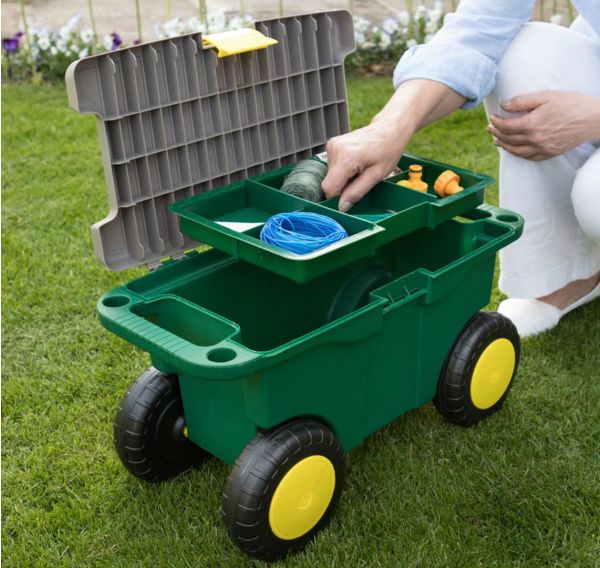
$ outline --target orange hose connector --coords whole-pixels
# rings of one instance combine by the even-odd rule
[[[447,170],[440,174],[434,184],[434,191],[441,197],[445,197],[463,191],[463,187],[459,186],[460,178],[456,173],[451,170]]]

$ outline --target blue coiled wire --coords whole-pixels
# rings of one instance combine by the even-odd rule
[[[262,229],[260,235],[261,240],[272,245],[301,255],[317,250],[347,237],[348,235],[344,228],[332,218],[314,213],[302,212],[294,213],[281,213],[273,216],[268,219]]]

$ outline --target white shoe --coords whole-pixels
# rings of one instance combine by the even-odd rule
[[[557,325],[563,316],[577,308],[592,301],[600,296],[600,282],[587,294],[563,310],[560,309],[548,303],[535,299],[508,299],[501,302],[497,311],[511,320],[516,327],[518,332],[521,337],[526,337],[538,334],[551,329]]]

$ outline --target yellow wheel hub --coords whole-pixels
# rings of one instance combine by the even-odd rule
[[[471,381],[470,394],[473,405],[481,410],[488,409],[498,402],[508,388],[515,369],[516,355],[513,344],[505,337],[494,341],[488,345],[480,356],[475,366]]]
[[[303,459],[292,467],[285,475],[277,487],[271,501],[269,512],[269,521],[272,532],[279,538],[285,540],[292,540],[300,537],[309,532],[320,520],[330,504],[334,492],[336,480],[334,467],[330,460],[320,455],[315,455]]]

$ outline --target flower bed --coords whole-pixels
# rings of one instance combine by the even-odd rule
[[[415,45],[428,42],[442,25],[444,16],[442,2],[436,2],[434,8],[428,8],[423,5],[418,6],[413,15],[405,10],[400,12],[394,17],[387,18],[381,25],[374,25],[364,18],[355,15],[355,32],[357,51],[348,58],[349,68],[376,73],[389,73],[405,51]]]
[[[81,17],[75,14],[58,32],[41,27],[29,27],[27,39],[21,30],[13,36],[2,40],[2,46],[4,59],[3,72],[4,79],[23,80],[31,78],[34,73],[49,81],[62,81],[67,67],[72,61],[92,54],[115,50],[125,45],[119,33],[115,32],[103,37],[97,37],[91,28],[81,28]],[[347,60],[347,65],[350,70],[381,74],[390,74],[393,67],[405,51],[414,45],[428,42],[442,25],[445,14],[442,2],[436,2],[432,9],[420,4],[413,13],[404,10],[396,13],[379,24],[374,24],[359,15],[354,17],[357,49]],[[209,13],[203,21],[196,17],[185,20],[177,17],[154,26],[155,37],[160,39],[192,32],[214,32],[236,29],[249,25],[252,21],[252,17],[227,17],[224,11]],[[550,21],[560,24],[560,16],[553,16]]]
[[[53,31],[46,27],[29,26],[28,41],[23,32],[19,31],[14,36],[1,40],[4,59],[3,72],[4,77],[13,80],[23,80],[31,78],[33,66],[45,81],[63,81],[65,70],[72,61],[97,53],[112,51],[125,46],[122,38],[117,31],[103,37],[97,37],[91,28],[81,28],[81,15],[74,15],[59,31]],[[203,32],[206,26],[196,16],[185,21],[175,18],[154,27],[157,38],[169,37],[190,32]],[[208,15],[206,22],[211,32],[215,32],[244,27],[251,19],[236,17],[226,20],[224,11]],[[139,40],[133,40],[134,45]]]

